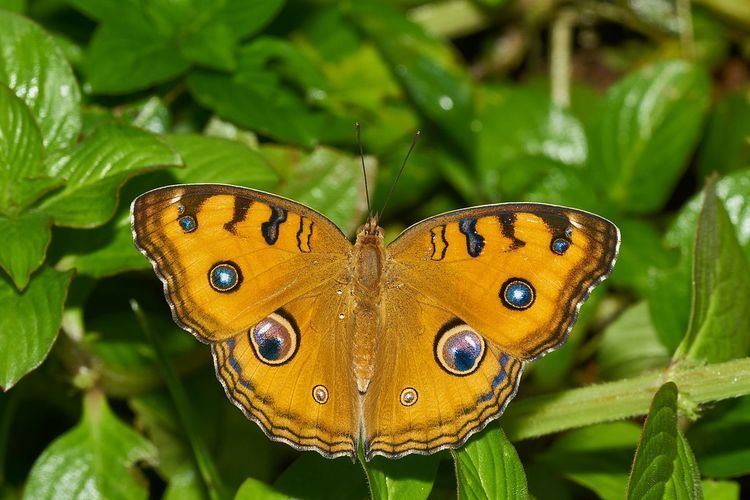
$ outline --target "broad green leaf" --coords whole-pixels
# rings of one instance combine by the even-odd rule
[[[749,167],[750,163],[750,143],[748,139],[750,135],[750,90],[747,89],[729,94],[721,99],[712,110],[707,123],[706,132],[699,151],[698,160],[699,171],[704,176],[716,172],[723,174]]]
[[[23,12],[26,7],[26,0],[0,0],[0,9],[4,9],[9,11],[18,12]]]
[[[710,95],[709,82],[702,69],[683,61],[669,61],[648,66],[626,77],[609,89],[600,110],[599,119],[590,133],[589,170],[602,191],[606,193],[611,202],[622,210],[640,213],[650,213],[660,208],[669,197],[679,177],[685,168],[701,126]]]
[[[279,194],[309,206],[327,216],[346,233],[352,233],[362,221],[366,211],[366,203],[361,166],[358,158],[344,154],[328,148],[317,148],[312,153],[302,156],[300,151],[289,148],[269,146],[261,149],[262,153],[282,177],[282,183]],[[374,165],[368,160],[368,179],[374,174]]]
[[[283,500],[288,498],[286,495],[282,494],[276,490],[270,485],[253,478],[249,478],[244,481],[242,485],[235,495],[235,500]]]
[[[718,362],[745,356],[750,352],[750,317],[747,313],[747,306],[750,302],[750,263],[746,258],[735,234],[735,230],[721,200],[717,196],[715,182],[709,181],[705,191],[703,206],[698,218],[693,259],[693,295],[691,315],[688,330],[675,356],[699,362]]]
[[[680,253],[679,260],[675,266],[661,270],[654,270],[647,295],[652,318],[662,340],[672,349],[676,349],[687,331],[690,317],[690,302],[692,283],[692,271],[693,249],[696,233],[696,222],[703,203],[703,192],[684,205],[666,233],[664,240],[667,247],[677,249]],[[737,238],[743,249],[746,258],[750,261],[750,225],[745,221],[750,220],[750,170],[742,170],[725,176],[716,183],[717,196],[722,200],[733,226]]]
[[[667,366],[671,356],[671,352],[661,341],[652,323],[647,303],[641,302],[626,310],[614,321],[607,327],[602,336],[597,355],[599,371],[604,380],[614,380],[637,375],[649,370]]]
[[[185,168],[170,171],[181,183],[200,183],[213,182],[238,185],[261,190],[270,190],[278,181],[278,177],[264,157],[259,153],[237,141],[191,134],[192,135],[171,135],[166,138],[167,142],[174,147],[184,161]]]
[[[131,25],[103,24],[96,32],[88,49],[83,69],[88,83],[94,92],[106,94],[118,94],[143,89],[157,83],[163,82],[177,76],[189,68],[189,62],[180,57],[177,44],[165,38],[144,23],[136,23]]]
[[[397,460],[393,460],[377,457],[365,464],[365,470],[367,474],[372,498],[376,500],[395,500],[405,498],[416,500],[427,499],[432,489],[440,460],[439,455],[427,456],[408,456]]]
[[[98,498],[121,499],[148,498],[145,480],[134,467],[137,462],[144,461],[153,463],[157,460],[154,446],[116,417],[110,409],[103,394],[98,392],[92,392],[85,395],[83,419],[75,427],[52,442],[36,461],[30,473],[24,492],[24,498],[61,500],[80,498]]]
[[[7,390],[26,374],[40,365],[46,357],[56,338],[61,324],[63,307],[72,273],[68,272],[61,273],[49,268],[44,268],[35,274],[23,292],[18,292],[11,282],[6,277],[0,277],[0,389]]]
[[[522,464],[515,449],[499,426],[493,426],[471,440],[463,447],[452,452],[455,462],[458,485],[458,496],[460,500],[485,498],[504,499],[528,498],[526,478]]]
[[[74,227],[94,227],[102,224],[112,217],[117,206],[118,190],[125,180],[135,175],[158,168],[181,165],[181,161],[178,155],[157,137],[135,128],[114,125],[99,127],[93,134],[68,153],[58,158],[50,168],[52,174],[66,179],[67,183],[64,189],[47,199],[42,206],[43,210],[54,218],[56,225]]]
[[[285,469],[273,485],[274,489],[289,497],[296,498],[303,498],[311,500],[337,498],[367,498],[367,482],[362,469],[345,458],[330,460],[324,458],[316,453],[304,453]]]
[[[41,134],[29,110],[22,100],[15,95],[12,90],[0,83],[0,212],[17,211],[30,203],[49,187],[49,184],[43,181],[42,159],[43,151]]]
[[[45,147],[49,150],[62,149],[74,143],[81,127],[80,102],[80,92],[77,81],[69,64],[55,41],[37,25],[25,18],[6,12],[0,11],[0,82],[8,85],[29,107],[41,131]]]
[[[187,85],[196,100],[222,117],[249,129],[282,141],[310,147],[323,140],[348,138],[353,136],[351,126],[354,120],[343,120],[315,105],[316,96],[328,94],[328,84],[323,74],[293,44],[278,38],[262,37],[242,46],[239,50],[237,71],[232,75],[202,70],[192,72],[187,79]],[[308,89],[305,96],[300,93],[299,88]]]
[[[700,481],[700,475],[694,457],[686,440],[677,427],[677,403],[678,393],[677,386],[672,382],[667,382],[655,394],[646,420],[629,479],[627,494],[628,499],[662,498],[677,499],[703,499]]]
[[[565,433],[546,450],[535,457],[538,462],[545,465],[556,474],[561,474],[566,478],[593,491],[601,498],[607,500],[621,500],[628,481],[628,472],[632,462],[633,451],[637,445],[640,433],[639,427],[629,422],[616,422],[594,425]]]
[[[470,78],[456,62],[456,58],[447,45],[428,34],[418,25],[408,20],[401,12],[380,2],[359,1],[352,4],[348,13],[356,24],[375,44],[410,98],[421,112],[440,126],[443,131],[470,157],[474,151],[474,135],[469,125],[474,115]]]
[[[31,273],[39,267],[44,260],[47,247],[51,237],[50,227],[51,223],[50,217],[42,213],[32,212],[18,215],[0,216],[0,233],[5,239],[5,243],[0,246],[0,267],[11,276],[16,287],[21,290],[28,284]]]
[[[479,126],[477,142],[477,165],[483,188],[490,200],[515,199],[539,183],[540,177],[544,177],[550,170],[580,167],[586,163],[588,152],[587,140],[582,124],[571,114],[553,105],[545,92],[535,89],[493,86],[484,88],[480,94],[477,115]]]

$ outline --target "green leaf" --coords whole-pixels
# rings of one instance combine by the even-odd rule
[[[703,480],[702,485],[705,498],[712,500],[740,500],[740,484],[732,481],[723,481]]]
[[[705,476],[722,479],[742,476],[750,473],[750,397],[743,397],[717,404],[703,413],[700,420],[688,428],[686,435],[692,445],[701,470]],[[707,493],[706,498],[712,498]]]
[[[300,156],[300,151],[294,149],[270,146],[261,149],[262,153],[282,176],[281,194],[291,199],[307,205],[324,214],[340,227],[346,233],[351,233],[361,223],[366,211],[366,203],[361,166],[358,158],[344,154],[328,148],[318,148],[308,155]],[[372,163],[368,160],[368,178],[375,174]]]
[[[666,269],[675,264],[677,255],[670,252],[665,246],[663,240],[663,231],[659,230],[655,224],[639,219],[617,217],[614,221],[620,229],[622,236],[622,241],[615,268],[609,279],[618,286],[630,288],[642,294],[647,294],[651,286],[651,282],[654,269]]]
[[[85,396],[83,417],[76,427],[56,439],[39,457],[32,468],[24,493],[24,498],[43,499],[71,499],[84,497],[116,499],[147,498],[148,492],[145,486],[145,480],[134,467],[137,462],[144,461],[155,463],[156,451],[152,444],[118,419],[111,411],[102,393],[92,392]]]
[[[45,148],[50,151],[64,148],[74,143],[81,127],[80,102],[80,92],[77,81],[69,64],[55,41],[36,24],[20,16],[0,11],[0,82],[7,84],[29,107],[41,131]]]
[[[119,187],[129,178],[137,174],[158,168],[180,165],[181,161],[178,155],[156,137],[138,129],[122,126],[109,125],[100,127],[89,137],[75,148],[57,159],[50,169],[52,174],[65,178],[67,183],[64,189],[47,199],[41,207],[54,218],[56,225],[74,227],[93,227],[103,224],[113,216],[117,205]]]
[[[457,58],[448,45],[426,33],[420,26],[408,20],[401,12],[380,2],[359,1],[352,4],[348,13],[359,28],[372,39],[411,99],[421,112],[440,126],[468,156],[472,156],[474,149],[474,136],[470,127],[474,114],[470,78],[456,62]]]
[[[32,212],[19,215],[4,216],[0,215],[0,233],[5,238],[5,242],[0,248],[0,265],[11,277],[17,288],[21,291],[28,284],[31,273],[39,267],[44,260],[47,247],[51,237],[51,220],[49,216],[41,213]]]
[[[170,171],[181,183],[196,183],[215,182],[238,185],[263,190],[271,189],[278,181],[277,175],[262,155],[237,141],[220,138],[191,134],[187,135],[171,135],[166,138],[167,142],[174,147],[184,161],[185,168]]]
[[[715,182],[710,180],[705,191],[703,207],[698,218],[693,259],[693,296],[691,316],[688,330],[675,356],[698,362],[718,362],[745,356],[750,352],[750,317],[747,313],[747,306],[750,302],[750,265],[735,235],[735,230],[722,202],[717,196]]]
[[[590,172],[600,188],[617,207],[626,212],[649,213],[659,209],[669,197],[679,177],[686,167],[701,126],[710,95],[709,81],[702,69],[683,61],[669,61],[648,66],[626,77],[610,88],[600,110],[599,119],[590,134]]]
[[[548,449],[535,457],[537,461],[574,482],[593,491],[601,498],[607,500],[621,500],[627,485],[629,469],[632,463],[633,451],[637,445],[640,433],[639,426],[629,422],[616,422],[596,425],[567,432],[554,442]]]
[[[638,375],[648,370],[668,366],[671,352],[661,341],[652,323],[647,303],[641,302],[624,311],[620,316],[607,327],[602,336],[597,355],[599,371],[604,380],[613,380]]]
[[[7,87],[0,83],[0,212],[19,211],[31,203],[52,185],[48,178],[44,177],[42,162],[43,151],[41,134],[27,106]]]
[[[477,164],[482,185],[491,200],[514,199],[539,183],[539,179],[555,168],[572,169],[583,166],[587,160],[588,148],[583,125],[574,116],[552,104],[546,93],[538,89],[493,86],[483,88],[479,100],[477,118],[480,125],[477,142]]]
[[[23,376],[40,365],[46,357],[56,338],[61,324],[63,307],[72,273],[68,272],[61,273],[49,268],[44,268],[33,277],[24,291],[19,293],[13,285],[5,277],[0,277],[0,388],[7,391],[11,387]]]
[[[698,157],[698,165],[700,173],[704,176],[717,172],[724,174],[750,166],[750,143],[748,139],[750,135],[750,89],[727,94],[714,106],[708,119],[705,136],[701,145]]]
[[[406,498],[416,500],[427,499],[432,489],[440,460],[439,455],[427,456],[409,456],[396,460],[391,460],[381,457],[377,457],[365,464],[365,470],[367,474],[372,498],[376,500],[385,500]]]
[[[462,448],[452,452],[455,461],[458,486],[459,499],[487,498],[504,499],[526,498],[528,495],[526,477],[521,462],[515,449],[499,426],[493,426],[479,436],[472,439]]]
[[[171,41],[167,40],[144,23],[136,23],[131,25],[104,24],[97,30],[88,49],[84,65],[84,70],[88,83],[95,93],[112,94],[126,93],[146,88],[154,84],[166,81],[184,72],[189,66],[189,62],[180,57],[178,46]]]
[[[253,478],[249,478],[244,481],[242,485],[235,495],[235,500],[283,500],[288,498],[287,496],[282,494],[269,485]]]
[[[678,393],[677,386],[672,382],[666,382],[654,396],[635,457],[628,485],[627,498],[641,499],[646,498],[679,498],[702,499],[700,476],[692,451],[677,427],[677,401]]]

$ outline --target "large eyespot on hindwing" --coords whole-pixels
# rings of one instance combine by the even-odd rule
[[[225,293],[234,291],[238,289],[242,283],[243,279],[241,270],[237,264],[231,261],[221,261],[212,266],[208,273],[208,282],[215,291]]]
[[[262,320],[248,331],[249,341],[257,358],[262,362],[269,365],[281,365],[291,360],[297,351],[299,343],[299,333],[296,323],[292,317],[280,310]]]
[[[502,302],[507,308],[515,310],[524,310],[529,308],[534,303],[536,296],[534,288],[527,280],[520,278],[511,278],[502,285],[499,294]]]
[[[486,347],[483,337],[465,323],[455,320],[447,323],[439,330],[435,341],[434,350],[435,358],[439,366],[452,375],[461,376],[468,375],[476,371],[485,355]]]

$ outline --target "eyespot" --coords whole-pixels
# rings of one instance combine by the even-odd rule
[[[523,310],[529,308],[535,300],[535,293],[534,289],[529,282],[520,278],[511,278],[501,287],[500,296],[504,305],[512,309]]]
[[[197,228],[197,223],[195,219],[191,216],[186,216],[179,217],[178,223],[185,233],[189,233],[195,231]]]
[[[229,261],[221,262],[214,265],[209,272],[209,282],[213,289],[220,292],[229,292],[238,288],[242,281],[242,275],[237,265],[233,262]]]
[[[329,395],[328,391],[326,387],[322,385],[317,385],[313,387],[312,394],[314,401],[322,405],[326,403],[329,399]]]
[[[274,365],[280,365],[286,363],[295,355],[298,344],[298,331],[291,321],[277,313],[273,313],[251,328],[248,334],[250,342],[253,347],[256,357],[265,364]],[[319,388],[324,386],[317,386],[313,389]],[[313,390],[313,397],[317,396]]]
[[[562,238],[558,238],[553,240],[550,247],[552,251],[556,254],[561,255],[565,253],[569,248],[571,244],[569,240]]]
[[[477,369],[485,353],[485,340],[467,325],[463,323],[438,333],[435,345],[435,356],[440,366],[451,374],[462,376],[470,374]]]
[[[408,387],[403,389],[401,393],[399,398],[402,405],[408,407],[414,405],[418,399],[418,393],[414,388]]]

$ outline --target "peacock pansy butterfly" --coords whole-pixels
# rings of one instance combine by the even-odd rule
[[[517,390],[524,364],[560,346],[566,339],[582,302],[613,268],[620,241],[618,228],[603,218],[582,211],[543,204],[511,203],[467,208],[432,217],[410,227],[386,246],[377,218],[369,217],[352,244],[330,220],[308,207],[274,195],[240,187],[206,184],[163,187],[139,196],[132,204],[132,226],[136,245],[148,257],[161,280],[176,323],[211,346],[216,372],[230,399],[271,438],[304,450],[314,450],[327,457],[354,456],[360,445],[367,460],[377,455],[395,458],[411,453],[428,453],[456,447],[501,414]]]

